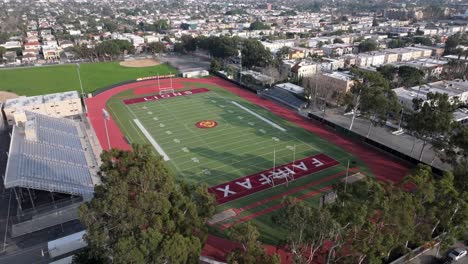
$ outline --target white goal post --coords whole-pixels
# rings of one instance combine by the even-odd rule
[[[160,88],[159,91],[159,95],[167,94],[170,93],[174,93],[175,90],[172,88]]]

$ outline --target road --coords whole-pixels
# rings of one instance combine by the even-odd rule
[[[438,263],[437,260],[436,256],[437,252],[437,248],[435,248],[428,251],[410,262],[412,264],[429,264]],[[451,249],[458,248],[458,247],[467,249],[468,247],[465,245],[459,242],[459,243],[454,244],[450,249],[444,256],[448,255],[447,254]],[[468,256],[465,256],[465,257],[456,262],[453,262],[453,264],[468,264]]]

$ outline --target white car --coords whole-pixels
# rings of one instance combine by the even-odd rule
[[[456,248],[449,253],[448,257],[453,260],[456,261],[462,258],[467,255],[467,250],[460,248]]]

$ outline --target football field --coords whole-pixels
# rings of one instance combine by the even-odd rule
[[[157,93],[136,94],[131,91],[126,91],[111,98],[107,103],[107,108],[129,142],[151,144],[157,153],[162,156],[177,177],[193,184],[205,183],[217,199],[219,212],[234,208],[237,214],[231,219],[214,225],[217,230],[224,230],[237,222],[253,220],[265,236],[265,241],[274,242],[281,237],[281,232],[271,232],[275,227],[271,220],[274,210],[268,209],[280,205],[284,195],[293,196],[316,207],[320,194],[330,189],[331,185],[344,177],[348,166],[353,172],[358,170],[367,174],[368,170],[362,162],[341,148],[273,114],[269,111],[231,93],[223,88],[208,84],[185,83],[183,88],[171,93],[161,95]]]

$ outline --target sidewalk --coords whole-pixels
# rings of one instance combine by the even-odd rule
[[[411,153],[415,137],[405,133],[401,135],[393,135],[388,127],[377,127],[373,126],[369,138],[375,141],[414,158],[418,160],[423,143],[421,140],[417,139],[413,152]],[[348,129],[350,125],[352,116],[343,114],[343,110],[338,108],[326,109],[325,119],[328,121]],[[427,164],[431,164],[435,167],[445,170],[451,167],[447,164],[441,162],[439,158],[435,158],[435,153],[432,149],[430,144],[427,143],[422,160]],[[370,122],[366,119],[356,117],[352,130],[353,131],[365,137],[368,132]],[[323,115],[323,111],[310,109],[309,112],[317,116],[322,117]]]

